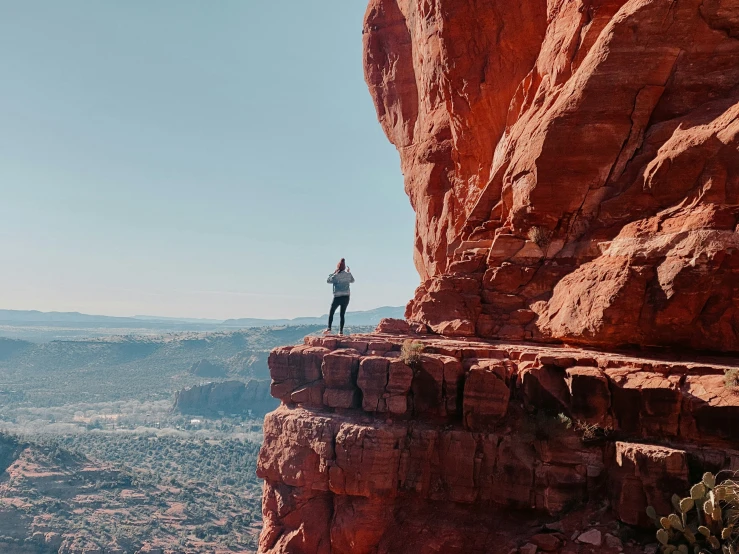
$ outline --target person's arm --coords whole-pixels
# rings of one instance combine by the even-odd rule
[[[334,283],[335,275],[336,277],[336,271],[328,276],[327,283],[332,284],[330,283]]]
[[[350,283],[354,283],[355,281],[354,277],[353,276],[347,267],[347,272],[350,278]]]

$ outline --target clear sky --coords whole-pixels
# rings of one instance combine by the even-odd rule
[[[147,314],[198,317],[291,317],[326,313],[331,291],[324,279],[343,255],[356,277],[350,310],[406,304],[419,280],[412,263],[413,213],[404,192],[397,154],[382,133],[363,79],[361,41],[364,0],[217,0],[126,0],[3,1],[0,36],[0,308],[72,311],[111,315]]]

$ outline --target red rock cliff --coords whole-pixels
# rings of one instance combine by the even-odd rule
[[[555,340],[585,344],[680,345],[703,349],[739,351],[738,279],[739,131],[739,2],[735,0],[417,0],[371,0],[364,30],[366,76],[383,129],[400,153],[406,188],[417,214],[415,260],[423,281],[406,316],[428,324],[438,333],[514,339]]]
[[[660,514],[668,514],[672,493],[686,494],[690,482],[707,470],[739,469],[739,395],[724,386],[724,371],[738,366],[736,360],[625,356],[572,348],[409,335],[406,328],[381,327],[377,333],[341,339],[308,337],[305,345],[279,348],[271,353],[272,393],[284,404],[265,418],[265,437],[258,463],[258,475],[265,480],[260,552],[274,554],[478,554],[499,553],[547,551],[569,553],[644,553],[643,547],[604,540],[617,532],[613,518],[632,525],[648,525],[646,506],[653,505]],[[424,353],[410,366],[400,357],[401,344],[410,337],[424,346]],[[576,538],[591,526],[600,538],[591,544]],[[566,427],[559,413],[580,422],[580,430]]]
[[[282,406],[267,416],[257,472],[265,481],[260,552],[267,554],[457,554],[561,552],[571,554],[645,552],[619,525],[645,526],[648,504],[667,514],[672,493],[683,494],[704,470],[739,469],[739,393],[724,384],[724,373],[739,370],[738,360],[725,354],[739,350],[739,234],[739,0],[371,0],[364,27],[366,77],[383,128],[400,153],[406,189],[417,214],[415,260],[423,282],[407,309],[408,322],[383,322],[375,334],[338,338],[307,338],[304,345],[276,349],[269,358],[273,393]],[[616,354],[622,345],[663,347],[659,354]],[[408,339],[424,345],[417,361],[400,355]]]

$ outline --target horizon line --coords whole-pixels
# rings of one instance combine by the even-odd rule
[[[326,313],[318,315],[301,315],[293,317],[283,317],[269,318],[245,316],[241,317],[231,317],[222,319],[192,316],[174,316],[141,314],[131,315],[111,315],[99,313],[89,313],[77,311],[71,311],[27,309],[22,309],[0,308],[0,312],[34,313],[43,314],[76,315],[91,317],[95,317],[144,320],[147,319],[151,320],[200,321],[208,323],[225,323],[226,321],[239,320],[276,321],[292,321],[307,318],[320,318],[326,316]],[[405,305],[384,305],[362,310],[349,311],[346,313],[364,313],[387,308],[391,309],[398,308],[404,309]]]

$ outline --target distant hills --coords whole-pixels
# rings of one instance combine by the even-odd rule
[[[173,391],[200,384],[205,380],[233,380],[266,379],[270,376],[267,361],[270,350],[278,346],[300,343],[306,335],[321,333],[323,325],[292,325],[221,330],[216,332],[188,332],[150,336],[122,335],[86,339],[61,340],[39,343],[0,337],[0,421],[7,412],[11,394],[18,393],[17,402],[40,406],[55,406],[71,403],[93,403],[135,400],[140,401],[170,400]],[[370,332],[373,327],[349,326],[346,331],[350,333]],[[215,371],[200,371],[205,365]]]
[[[223,322],[222,325],[226,327],[254,327],[284,325],[308,325],[327,324],[328,313],[318,317],[302,317],[291,319],[256,319],[252,318],[230,319]],[[347,312],[347,320],[353,325],[377,325],[382,318],[398,318],[402,319],[404,316],[405,307],[382,307],[371,310],[363,311]]]
[[[139,315],[128,317],[93,315],[76,312],[45,312],[34,310],[8,310],[0,309],[0,325],[37,325],[82,324],[86,325],[95,324],[107,326],[155,326],[160,325],[168,327],[174,324],[183,325],[237,327],[254,327],[288,325],[308,325],[326,323],[328,313],[318,317],[301,317],[290,319],[272,319],[244,318],[223,320],[207,319],[166,317]],[[347,315],[354,325],[375,325],[383,318],[402,318],[404,313],[404,307],[391,307],[387,306],[365,311],[350,311]]]
[[[9,310],[1,309],[0,314],[0,337],[33,341],[42,343],[57,340],[80,340],[117,335],[157,335],[169,333],[233,331],[239,329],[265,327],[315,325],[325,326],[327,321],[327,314],[317,317],[300,317],[292,319],[272,319],[244,318],[224,320],[163,317],[144,315],[121,317],[87,314],[76,312],[45,312],[33,310]],[[376,326],[383,317],[402,318],[404,313],[404,307],[381,307],[372,310],[362,311],[352,311],[347,314],[347,324],[354,326]]]
[[[0,310],[0,323],[23,324],[75,323],[140,323],[136,318],[128,317],[117,317],[97,315],[90,315],[77,312],[44,312],[33,310]]]

